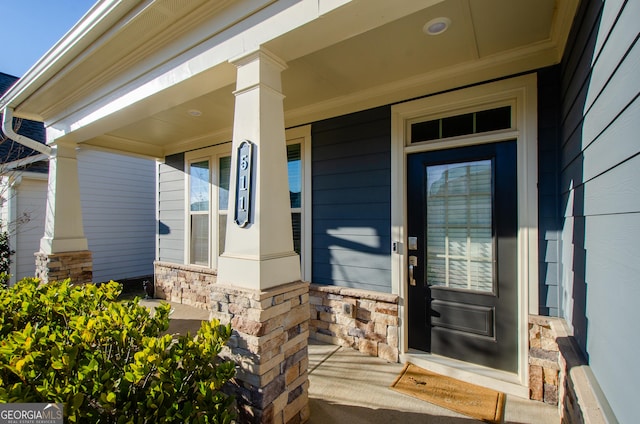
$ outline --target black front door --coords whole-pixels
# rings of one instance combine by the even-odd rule
[[[489,144],[413,154],[409,155],[407,160],[408,238],[408,270],[409,347],[415,349],[511,372],[517,372],[517,186],[516,141]]]

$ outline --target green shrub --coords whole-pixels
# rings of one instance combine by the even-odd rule
[[[43,402],[64,403],[65,422],[122,423],[231,423],[234,417],[233,399],[222,392],[221,388],[235,373],[234,363],[222,361],[218,355],[231,334],[231,326],[221,326],[218,321],[203,322],[195,337],[162,335],[168,328],[170,306],[164,303],[157,307],[155,314],[138,304],[138,299],[131,301],[116,301],[122,286],[114,282],[101,285],[72,286],[68,281],[40,285],[36,279],[25,279],[8,289],[0,291],[0,402]]]

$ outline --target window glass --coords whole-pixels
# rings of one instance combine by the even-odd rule
[[[226,156],[219,159],[219,185],[218,189],[219,197],[219,210],[228,210],[229,190],[230,179],[231,161],[231,156]]]
[[[189,169],[190,199],[189,197],[190,211],[189,233],[190,235],[190,254],[189,263],[197,265],[209,266],[209,221],[210,199],[210,166],[209,161],[205,160],[191,163]]]
[[[497,108],[447,117],[421,122],[411,124],[411,143],[415,143],[465,135],[476,134],[492,131],[508,129],[512,127],[511,122],[511,105]]]
[[[442,119],[442,133],[441,138],[453,137],[458,136],[474,133],[474,114],[464,114],[445,118]]]
[[[511,107],[509,106],[477,112],[476,132],[480,133],[485,132],[503,129],[511,128]]]
[[[225,249],[225,245],[226,227],[228,211],[229,192],[231,165],[231,156],[224,156],[219,158],[219,165],[218,208],[218,255],[222,254]]]
[[[301,255],[301,233],[302,229],[301,224],[301,213],[297,212],[292,212],[292,223],[293,237],[294,251],[300,255]]]
[[[288,176],[291,208],[300,208],[302,203],[301,196],[302,198],[302,174],[301,151],[301,144],[292,144],[287,146]]]
[[[219,250],[218,255],[224,253],[225,249],[225,240],[226,232],[227,218],[227,214],[220,214],[218,218],[218,240]]]
[[[190,166],[190,211],[209,211],[209,191],[210,189],[209,184],[210,180],[209,163],[208,161],[194,162]]]
[[[209,252],[209,214],[198,214],[191,216],[191,264],[204,266],[208,266]]]
[[[440,133],[440,120],[434,120],[430,121],[422,122],[411,125],[411,141],[412,143],[416,142],[432,140],[436,140],[441,138]]]
[[[482,161],[426,166],[427,187],[427,280],[430,286],[487,292],[493,291],[493,274],[494,252],[492,232],[492,160],[482,160]]]
[[[302,234],[302,188],[303,184],[302,177],[302,167],[301,144],[289,144],[287,148],[288,174],[291,214],[294,251],[301,256]]]

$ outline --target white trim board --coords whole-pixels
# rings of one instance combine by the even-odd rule
[[[408,154],[412,153],[513,139],[517,139],[518,235],[518,370],[517,375],[495,371],[490,379],[483,379],[484,385],[502,387],[508,383],[510,393],[528,398],[528,314],[538,312],[538,251],[537,132],[537,78],[535,74],[530,74],[410,101],[392,106],[392,150],[391,155],[392,177],[392,193],[391,230],[392,240],[398,247],[392,255],[392,292],[401,296],[399,314],[401,325],[399,337],[400,357],[429,362],[429,355],[422,353],[418,355],[409,352],[406,299],[407,293],[406,280],[407,258],[405,246],[407,233],[406,174],[406,159]],[[472,135],[416,144],[408,146],[406,142],[410,122],[424,118],[431,119],[483,108],[496,103],[510,104],[514,107],[512,129],[485,134]],[[438,357],[437,362],[439,371],[454,375],[458,374],[462,364],[473,373],[474,367],[460,362]]]

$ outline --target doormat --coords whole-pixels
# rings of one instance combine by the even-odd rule
[[[407,363],[402,371],[390,387],[392,389],[419,399],[469,416],[490,423],[501,423],[503,418],[505,399],[505,394],[486,388],[444,376],[422,369],[411,363]]]

